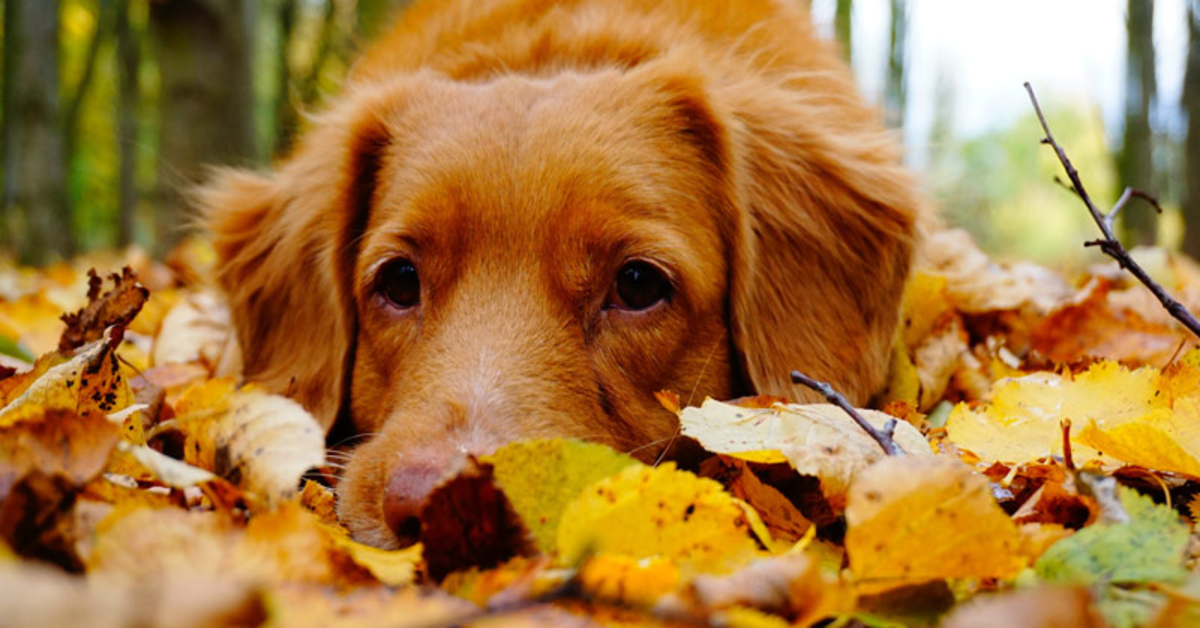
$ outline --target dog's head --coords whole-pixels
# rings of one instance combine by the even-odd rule
[[[676,418],[656,402],[653,392],[672,389],[688,401],[758,392],[809,398],[788,381],[791,368],[829,381],[858,402],[865,399],[883,379],[899,298],[911,253],[915,200],[887,137],[859,118],[870,113],[811,103],[793,90],[705,84],[702,71],[670,57],[629,70],[461,83],[423,74],[354,87],[319,120],[292,157],[268,177],[230,171],[213,183],[203,198],[243,351],[247,377],[298,399],[329,428],[340,413],[371,438],[352,455],[341,490],[340,513],[357,537],[382,546],[394,546],[449,459],[458,452],[483,453],[511,440],[553,436],[589,438],[647,458],[658,455],[677,429]]]

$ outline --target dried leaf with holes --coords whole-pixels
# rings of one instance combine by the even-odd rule
[[[105,338],[83,347],[71,359],[48,368],[27,385],[23,391],[0,410],[0,426],[10,425],[40,415],[47,410],[68,410],[83,416],[101,416],[121,410],[132,402],[132,395],[124,378],[115,352],[122,339],[121,327],[112,327],[106,333]],[[47,365],[57,361],[48,360]]]
[[[126,265],[119,274],[114,273],[109,276],[114,286],[101,294],[103,282],[94,269],[88,271],[88,304],[77,312],[63,315],[62,320],[66,325],[59,342],[58,352],[67,352],[102,338],[106,329],[111,326],[127,327],[139,313],[149,296],[149,291],[141,285],[132,269]]]

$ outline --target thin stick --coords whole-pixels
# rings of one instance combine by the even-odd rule
[[[812,379],[797,371],[791,371],[791,378],[793,383],[803,385],[821,394],[831,403],[839,407],[845,412],[865,431],[878,443],[888,456],[898,456],[906,454],[894,441],[893,436],[896,425],[896,419],[892,418],[886,423],[883,432],[878,430],[861,416],[853,406],[839,393],[827,383]]]
[[[1141,191],[1130,188],[1125,190],[1120,199],[1108,214],[1102,213],[1088,195],[1078,174],[1062,147],[1055,141],[1030,83],[1026,81],[1025,86],[1045,135],[1041,141],[1053,148],[1069,179],[1074,191],[1084,203],[1104,237],[1100,239],[1086,242],[1084,246],[1096,246],[1107,255],[1117,261],[1120,267],[1128,271],[1150,290],[1172,317],[1177,320],[1196,336],[1200,338],[1200,322],[1190,313],[1186,307],[1172,297],[1137,264],[1116,238],[1113,228],[1114,219],[1124,206],[1133,198],[1139,198],[1149,203],[1161,213],[1161,208],[1152,196]]]

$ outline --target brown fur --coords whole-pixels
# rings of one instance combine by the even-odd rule
[[[857,95],[851,77],[831,46],[818,40],[797,3],[750,0],[735,2],[623,0],[433,0],[418,3],[355,68],[343,94],[317,119],[294,153],[270,175],[224,172],[203,195],[249,378],[296,397],[329,428],[342,408],[371,439],[354,453],[341,489],[341,513],[357,537],[386,547],[397,543],[383,511],[397,474],[433,474],[455,451],[484,452],[512,439],[574,435],[649,457],[657,455],[677,425],[652,397],[655,390],[675,390],[691,401],[756,392],[811,399],[788,380],[791,368],[828,381],[860,403],[881,384],[922,205],[892,139]],[[640,313],[601,308],[619,267],[630,258],[653,260],[667,270],[677,288],[669,304]],[[413,259],[422,279],[422,303],[410,311],[390,309],[376,293],[373,272],[396,255]]]

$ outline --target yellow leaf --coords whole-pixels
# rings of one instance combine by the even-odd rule
[[[637,559],[659,558],[674,562],[683,575],[700,572],[727,573],[763,554],[753,536],[751,520],[744,505],[723,491],[718,483],[677,469],[670,463],[655,467],[633,466],[590,487],[564,510],[558,533],[558,545],[561,559],[568,564],[576,564],[589,555],[615,554]]]
[[[884,390],[880,393],[879,397],[882,403],[897,401],[909,403],[915,407],[919,401],[921,389],[921,384],[918,371],[911,358],[906,347],[898,334],[893,344],[890,356],[888,381]]]
[[[632,458],[601,445],[572,440],[555,439],[518,442],[502,447],[483,461],[492,464],[495,478],[513,508],[532,535],[540,550],[552,554],[556,549],[558,526],[564,508],[587,487],[632,465],[641,464]]]
[[[992,388],[989,403],[976,410],[965,404],[957,405],[946,423],[948,440],[985,460],[1019,464],[1050,455],[1062,455],[1062,433],[1060,422],[1065,417],[1078,427],[1094,420],[1103,428],[1142,418],[1157,408],[1167,408],[1167,398],[1159,392],[1160,378],[1158,370],[1146,368],[1130,371],[1113,362],[1101,362],[1076,376],[1041,372],[997,382]],[[1080,465],[1100,458],[1099,452],[1079,439],[1077,430],[1072,437],[1074,459]]]
[[[851,569],[862,593],[872,593],[907,585],[948,578],[1004,578],[1016,575],[1029,561],[1019,553],[1024,540],[1018,528],[993,499],[985,478],[957,460],[942,457],[924,458],[907,456],[888,458],[872,466],[859,476],[850,491],[846,512],[847,530],[845,543]]]
[[[636,606],[651,607],[660,597],[680,587],[680,576],[678,568],[669,560],[654,557],[637,559],[626,556],[608,555],[603,554],[592,557],[581,566],[579,578],[584,591],[607,602],[616,602]]]
[[[0,426],[10,425],[29,418],[39,416],[46,410],[68,410],[87,417],[94,413],[101,416],[123,409],[132,402],[132,395],[120,371],[120,367],[115,351],[121,340],[110,330],[104,339],[80,348],[72,359],[47,369],[17,397],[0,410]]]
[[[1126,422],[1106,421],[1104,426],[1094,420],[1088,422],[1078,436],[1079,441],[1127,464],[1200,478],[1200,427],[1200,400],[1193,398],[1183,398],[1176,403],[1173,411],[1158,407],[1143,416]]]
[[[750,409],[706,399],[701,408],[686,408],[681,415],[682,433],[697,440],[709,451],[761,463],[789,462],[800,474],[819,477],[824,496],[836,505],[843,502],[848,487],[856,474],[885,455],[881,447],[841,409],[830,404],[788,405],[778,404],[768,409]],[[910,455],[932,456],[928,443],[916,428],[904,421],[897,421],[894,441]],[[870,410],[858,410],[864,419],[881,430],[892,417],[881,412]]]

